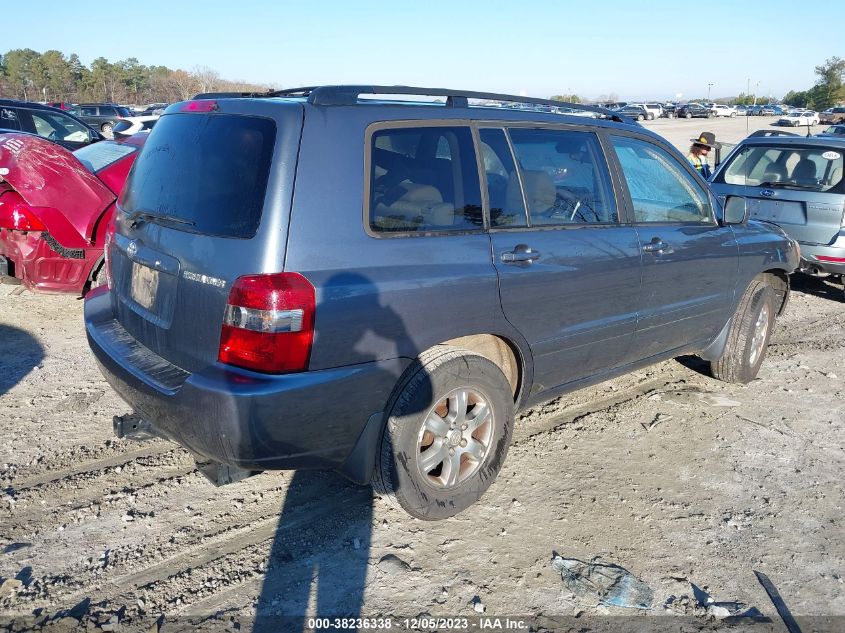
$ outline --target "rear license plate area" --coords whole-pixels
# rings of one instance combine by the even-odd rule
[[[749,200],[750,213],[750,217],[754,219],[764,220],[780,224],[806,225],[807,221],[806,210],[804,203],[795,201],[771,200]]]
[[[159,271],[136,262],[132,262],[130,288],[130,298],[136,303],[147,310],[152,311],[155,304],[159,288]]]

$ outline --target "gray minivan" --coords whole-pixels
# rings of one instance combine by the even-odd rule
[[[734,148],[712,177],[712,189],[722,198],[735,195],[746,197],[752,218],[777,224],[799,243],[801,258],[800,269],[810,273],[845,274],[845,181],[843,177],[843,162],[845,158],[845,140],[833,136],[821,137],[783,136],[761,137],[748,137]]]
[[[115,231],[106,249],[109,284],[87,295],[84,319],[90,346],[107,380],[146,422],[114,421],[117,434],[148,430],[185,445],[219,482],[266,469],[334,468],[358,483],[373,483],[413,516],[429,520],[453,516],[479,499],[503,466],[517,411],[573,390],[669,358],[692,353],[710,361],[714,376],[729,381],[750,382],[760,369],[775,319],[787,303],[790,273],[798,263],[796,244],[774,226],[747,220],[744,199],[730,196],[722,206],[680,153],[659,136],[608,110],[567,103],[600,115],[595,119],[539,111],[560,103],[505,95],[405,87],[331,86],[253,95],[208,95],[169,107],[153,129],[119,199]],[[519,109],[490,106],[507,101],[523,103]]]

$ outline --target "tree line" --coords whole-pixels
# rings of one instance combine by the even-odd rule
[[[197,93],[214,91],[261,92],[270,89],[268,85],[222,79],[217,72],[207,67],[196,67],[192,70],[172,69],[165,66],[145,66],[133,57],[113,63],[100,56],[88,66],[83,65],[75,53],[67,56],[55,49],[40,53],[31,49],[15,49],[0,55],[0,96],[32,101],[105,102],[130,104],[167,103],[189,99]],[[811,88],[804,90],[791,90],[783,97],[783,102],[792,106],[823,110],[845,101],[845,88],[842,83],[845,72],[845,60],[833,56],[814,69],[818,79]],[[717,100],[721,102],[746,105],[762,102],[758,96],[741,93],[737,97]],[[553,100],[579,103],[585,101],[576,94],[552,95]],[[618,101],[613,94],[606,99],[599,97],[598,102]]]
[[[224,91],[262,92],[270,89],[266,85],[227,80],[220,77],[216,71],[206,67],[197,67],[189,71],[158,66],[145,66],[133,57],[113,63],[100,56],[88,66],[83,65],[75,53],[67,56],[55,49],[40,53],[31,49],[15,49],[0,55],[0,96],[31,101],[68,102],[106,102],[128,104],[169,103],[188,99],[199,92]]]

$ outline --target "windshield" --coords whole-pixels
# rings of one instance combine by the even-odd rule
[[[229,237],[248,238],[255,234],[261,216],[275,138],[275,124],[271,119],[225,114],[175,114],[160,118],[132,169],[119,203],[121,209],[127,214],[148,213],[175,218],[190,223],[193,232]]]
[[[810,147],[761,145],[747,147],[732,156],[722,173],[723,180],[727,184],[807,189],[819,191],[827,191],[838,185],[842,181],[843,171],[843,152],[838,149],[823,147]]]

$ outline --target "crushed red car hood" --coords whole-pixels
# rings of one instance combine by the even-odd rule
[[[84,167],[71,152],[58,145],[34,135],[15,133],[2,133],[0,137],[0,178],[8,183],[24,200],[44,224],[49,232],[59,243],[68,248],[82,248],[91,245],[95,224],[105,209],[115,201],[116,196],[106,185]]]

